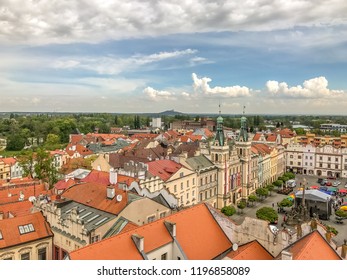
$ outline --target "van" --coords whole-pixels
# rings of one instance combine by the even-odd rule
[[[292,179],[293,180],[288,180],[287,183],[287,187],[289,187],[294,188],[296,185],[296,181]]]

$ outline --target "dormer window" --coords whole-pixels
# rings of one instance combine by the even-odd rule
[[[35,230],[32,224],[30,222],[30,224],[19,226],[18,227],[19,231],[21,235],[24,234],[32,232],[36,231]]]

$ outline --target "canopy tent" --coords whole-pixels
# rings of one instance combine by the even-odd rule
[[[306,190],[305,193],[305,199],[308,200],[316,201],[321,202],[326,202],[331,199],[331,195],[325,193],[318,190]],[[303,193],[304,192],[300,191],[296,193],[296,197],[302,199],[303,197]]]

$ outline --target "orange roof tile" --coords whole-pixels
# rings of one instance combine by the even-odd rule
[[[64,178],[64,180],[61,180],[57,182],[54,186],[55,189],[58,190],[64,190],[70,187],[75,184],[77,183],[72,179],[68,179],[67,182]]]
[[[5,248],[36,240],[44,238],[54,236],[50,229],[41,212],[37,212],[32,214],[3,220],[0,220],[0,230],[3,237],[0,241],[0,248]],[[18,226],[28,225],[26,224],[32,224],[35,231],[22,234],[20,234]]]
[[[107,195],[107,185],[93,182],[89,182],[87,183],[81,183],[73,186],[68,189],[62,193],[62,197],[67,198],[80,203],[109,213],[116,214],[116,215],[125,208],[128,202],[128,193],[115,187],[115,191],[116,195],[113,199],[108,199],[106,195]],[[116,197],[120,194],[123,198],[120,202],[116,201]]]
[[[148,167],[148,171],[154,176],[158,176],[164,181],[168,180],[168,179],[182,167],[182,165],[171,160],[157,160],[155,161],[149,162],[147,163]]]
[[[19,201],[20,194],[22,193],[24,196],[24,200],[29,200],[27,199],[31,196],[37,196],[41,194],[47,194],[47,192],[43,184],[39,184],[37,185],[33,185],[25,187],[21,187],[11,188],[11,187],[0,190],[0,204],[4,204]]]
[[[17,162],[15,158],[11,157],[9,158],[1,158],[0,160],[3,162],[8,165],[13,165]]]
[[[143,259],[142,258],[130,237],[134,234],[144,237],[144,252],[148,253],[165,245],[173,241],[171,236],[164,223],[168,221],[176,224],[176,238],[186,255],[188,259],[196,260],[207,259],[213,259],[229,249],[233,245],[224,233],[212,215],[205,204],[200,204],[190,208],[129,231],[122,233],[99,242],[90,245],[70,253],[70,258],[74,260],[86,260],[91,259],[108,260],[112,259],[127,260]]]
[[[233,251],[227,254],[227,257],[233,260],[272,260],[275,258],[256,240],[254,240],[239,247],[237,251]]]
[[[0,205],[0,212],[3,212],[4,214],[4,219],[9,218],[9,213],[14,216],[16,216],[14,217],[26,215],[30,213],[31,213],[31,209],[33,206],[31,202],[27,200],[25,201],[18,201],[11,203],[4,204]]]
[[[292,253],[292,259],[295,260],[341,260],[340,256],[337,253],[327,242],[319,232],[315,230],[292,244],[283,250]],[[281,254],[280,255],[276,258],[280,258]]]

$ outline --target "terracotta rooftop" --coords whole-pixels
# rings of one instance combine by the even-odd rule
[[[137,228],[90,245],[70,253],[70,258],[74,260],[86,260],[91,259],[108,260],[112,259],[127,260],[137,260],[142,258],[132,240],[131,236],[135,234],[144,237],[144,252],[147,254],[156,249],[162,248],[166,244],[173,242],[172,238],[163,222],[168,221],[176,224],[176,238],[181,247],[188,259],[194,260],[213,259],[228,250],[233,245],[224,233],[212,215],[205,204],[200,204],[191,208],[179,212]]]
[[[110,175],[110,173],[109,172],[94,170],[92,170],[85,178],[80,181],[87,182],[93,182],[106,185],[110,184],[110,179],[109,181]],[[136,178],[124,175],[119,175],[118,173],[117,178],[117,182],[120,183],[125,183],[128,185],[137,180]]]
[[[1,249],[40,239],[47,237],[54,236],[40,211],[35,213],[4,220],[0,220],[0,230],[2,237],[0,240],[0,247]],[[19,225],[20,226],[30,225],[29,224],[33,225],[31,229],[26,228],[26,233],[20,233]]]
[[[72,179],[68,179],[67,181],[64,179],[59,181],[54,185],[54,188],[57,190],[64,190],[70,187],[75,184],[77,183]]]
[[[39,184],[37,185],[33,185],[25,187],[21,187],[11,188],[11,187],[0,190],[0,205],[3,204],[15,202],[19,201],[20,195],[21,194],[25,195],[24,196],[24,200],[29,200],[27,199],[31,196],[37,196],[41,194],[46,195],[44,194],[48,194],[48,192],[45,188],[43,184]]]
[[[163,181],[166,181],[179,170],[182,166],[182,165],[174,161],[170,160],[158,160],[150,162],[147,163],[148,167],[148,170],[152,175],[160,177]]]
[[[17,161],[15,158],[11,157],[7,158],[1,158],[0,160],[6,164],[9,165],[14,165]]]
[[[295,260],[341,260],[340,256],[337,253],[327,242],[321,234],[317,230],[310,233],[292,244],[283,250],[292,254],[292,259]],[[275,258],[277,259],[281,259],[281,254]]]
[[[93,182],[89,182],[87,183],[81,183],[73,186],[68,189],[62,193],[62,197],[67,198],[82,204],[113,214],[117,214],[123,210],[130,201],[136,199],[140,199],[141,197],[131,193],[122,190],[115,186],[115,196],[112,200],[107,198],[107,185]],[[122,199],[119,203],[116,199],[117,195],[122,195]]]
[[[0,205],[0,213],[1,211],[4,215],[4,219],[10,218],[9,217],[10,215],[15,217],[19,216],[23,216],[31,213],[31,209],[33,206],[31,202],[27,200],[25,201],[18,201],[11,203],[4,204]]]
[[[275,258],[256,240],[250,242],[240,246],[236,251],[231,251],[231,252],[227,254],[227,258],[234,260],[272,260]]]

